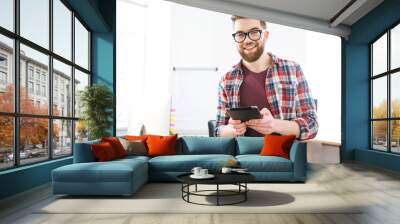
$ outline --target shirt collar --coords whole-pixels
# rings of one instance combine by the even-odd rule
[[[238,64],[235,65],[235,67],[239,72],[239,74],[243,74],[242,60],[244,59],[241,59]],[[278,64],[278,58],[273,54],[269,52],[267,54],[271,56],[273,64],[273,65]]]

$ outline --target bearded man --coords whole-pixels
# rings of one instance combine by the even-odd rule
[[[304,75],[299,64],[291,61],[279,58],[272,54],[265,51],[265,44],[267,43],[269,34],[265,20],[264,21],[238,16],[231,16],[234,32],[232,35],[241,58],[240,62],[231,68],[232,69],[223,76],[219,84],[218,102],[216,126],[215,132],[216,136],[228,137],[247,136],[263,136],[267,134],[295,135],[298,140],[304,140],[314,138],[318,131],[318,125],[316,111],[316,106]],[[256,106],[261,110],[262,118],[243,122],[239,120],[234,120],[227,115],[226,110],[229,108],[246,107],[247,106]]]

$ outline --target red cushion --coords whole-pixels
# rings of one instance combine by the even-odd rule
[[[295,135],[285,135],[281,136],[277,135],[265,135],[264,140],[264,144],[262,149],[260,153],[260,155],[265,156],[278,156],[283,157],[289,159],[290,157],[290,149],[296,137]]]
[[[170,155],[175,155],[176,153],[176,147],[177,135],[170,136],[166,136],[148,135],[146,142],[147,143],[148,151],[148,156],[155,157],[153,156]]]
[[[91,145],[91,149],[97,161],[109,161],[117,158],[115,152],[110,143],[106,142],[104,142],[97,144],[93,144]]]
[[[101,140],[101,142],[106,142],[110,143],[110,144],[115,152],[115,153],[118,158],[125,157],[126,155],[126,151],[123,146],[120,142],[118,138],[114,137],[103,137]]]

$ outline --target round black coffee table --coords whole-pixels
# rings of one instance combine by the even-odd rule
[[[191,173],[188,174],[183,174],[178,176],[177,180],[181,182],[183,187],[181,188],[182,194],[182,199],[187,202],[190,203],[202,205],[217,205],[217,206],[238,204],[247,200],[247,193],[249,190],[246,184],[255,180],[255,178],[253,175],[246,173],[230,173],[226,174],[218,173],[213,174],[215,177],[211,179],[194,179],[190,177]],[[197,203],[190,200],[190,196],[216,197],[216,204],[207,204]],[[220,203],[221,197],[229,197],[232,196],[241,196],[240,200],[229,203]],[[216,190],[198,190],[196,185],[216,185]],[[238,186],[237,190],[228,190],[220,189],[220,185],[234,185]],[[194,186],[192,185],[196,186],[194,191],[190,191],[190,186]],[[204,193],[215,192],[215,194],[206,194]]]

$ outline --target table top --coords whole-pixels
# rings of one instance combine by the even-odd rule
[[[219,173],[211,173],[216,177],[209,179],[195,179],[190,177],[191,173],[184,174],[177,176],[177,180],[183,183],[190,184],[227,184],[246,183],[251,182],[255,180],[254,176],[248,173],[235,173],[231,172],[233,173],[225,173],[227,174]]]

